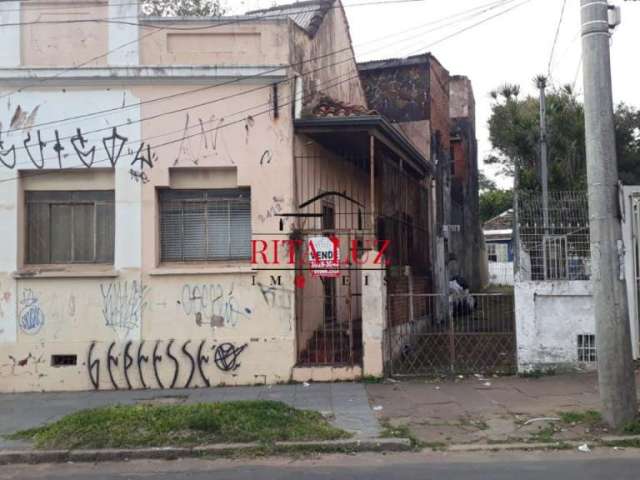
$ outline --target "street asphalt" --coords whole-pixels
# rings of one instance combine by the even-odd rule
[[[257,460],[197,460],[124,462],[101,464],[23,465],[4,466],[0,472],[0,479],[97,480],[147,479],[162,480],[202,480],[214,478],[218,480],[289,480],[293,479],[310,480],[346,479],[353,480],[402,480],[406,479],[435,480],[486,480],[516,479],[521,480],[593,480],[607,478],[619,480],[634,480],[640,477],[640,451],[613,452],[609,450],[600,453],[580,454],[572,452],[541,453],[477,454],[454,455],[441,453],[384,455],[378,454],[364,454],[355,456],[332,455],[304,460],[287,458],[277,458]]]

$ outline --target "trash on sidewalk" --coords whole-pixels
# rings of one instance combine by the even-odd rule
[[[489,387],[492,385],[491,382],[486,382],[482,384],[484,385],[482,386]]]
[[[381,411],[383,410],[383,406],[378,405],[373,407],[373,411]]]
[[[439,386],[435,386],[435,390],[440,390],[441,387]]]
[[[560,421],[561,419],[557,417],[536,417],[538,418],[534,418],[527,420],[524,424],[524,425],[528,425],[536,422],[549,421],[549,422],[556,421]]]
[[[578,451],[582,452],[587,453],[591,452],[591,450],[587,443],[583,444],[578,447]]]
[[[307,382],[303,382],[303,387],[309,387],[310,385],[311,384]]]

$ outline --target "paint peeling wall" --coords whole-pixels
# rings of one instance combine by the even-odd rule
[[[516,324],[518,369],[522,372],[538,369],[556,369],[595,368],[595,363],[579,364],[578,359],[578,335],[595,335],[592,289],[589,281],[559,282],[515,282]]]
[[[284,382],[290,380],[295,362],[295,301],[293,275],[287,272],[252,272],[249,262],[160,263],[158,190],[163,188],[250,187],[252,239],[289,239],[290,225],[286,221],[282,232],[274,212],[293,211],[293,163],[294,141],[291,107],[282,106],[275,115],[272,86],[265,81],[247,81],[211,88],[212,83],[170,81],[163,77],[162,83],[141,79],[126,85],[69,80],[67,85],[28,89],[19,94],[7,86],[1,87],[0,130],[15,130],[2,136],[0,175],[0,234],[4,240],[0,255],[0,388],[1,392],[142,388],[168,388]],[[81,265],[33,266],[25,264],[25,191],[115,189],[115,257],[113,265]],[[203,64],[212,52],[192,52],[194,38],[168,40],[164,43],[142,41],[139,52],[123,49],[122,55],[96,60],[95,64],[130,65],[147,62]],[[67,66],[82,62],[93,53],[105,52],[117,36],[122,45],[131,37],[130,29],[95,28],[86,47],[66,52],[59,60],[41,44],[23,53],[23,65]],[[221,64],[244,66],[248,63],[276,65],[289,62],[289,22],[272,23],[261,29],[262,50],[227,56]],[[69,35],[86,34],[72,29],[58,37],[48,29],[40,31],[22,30],[20,44],[30,46],[31,35],[52,35],[52,43],[69,41]],[[278,91],[281,104],[291,100],[286,83]],[[101,1],[97,6],[104,16],[119,11]],[[72,117],[77,119],[61,123],[56,120]],[[97,111],[109,111],[99,116],[89,115]],[[54,358],[63,364],[53,367]]]

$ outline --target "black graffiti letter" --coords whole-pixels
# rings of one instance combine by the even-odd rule
[[[129,351],[132,345],[131,340],[125,345],[124,356],[123,367],[125,380],[130,391],[132,388],[129,378],[128,372],[129,368],[133,365],[134,360],[132,356],[130,355]]]
[[[170,340],[167,346],[166,353],[169,358],[174,362],[175,371],[174,372],[174,376],[171,384],[169,388],[173,389],[175,386],[179,373],[179,363],[175,356],[172,355],[171,350],[172,344],[174,343],[174,339]]]
[[[93,360],[93,352],[97,342],[92,342],[89,350],[87,362],[89,377],[92,384],[95,390],[99,390],[100,358]]]
[[[141,156],[141,154],[145,146],[145,142],[142,142],[136,154],[134,159],[131,164],[132,166],[139,161],[140,165],[140,171],[144,171],[143,170],[145,164],[151,168],[153,168],[153,165],[150,145],[146,144],[146,157],[143,153]]]
[[[4,151],[4,142],[0,139],[0,162],[6,167],[10,169],[14,168],[16,164],[16,152],[15,145],[13,145],[8,149]],[[4,161],[4,157],[8,157],[11,154],[13,157],[13,162],[10,164]]]
[[[112,351],[116,344],[114,341],[110,346],[108,350],[107,365],[108,373],[112,384],[115,390],[119,390],[118,386],[114,379],[112,371],[112,365],[118,367],[118,360],[117,356],[112,356]]]
[[[112,135],[108,137],[104,137],[102,141],[109,160],[112,166],[115,167],[125,145],[128,140],[128,138],[118,134],[115,126],[112,131]],[[119,147],[116,148],[116,139],[119,143]],[[109,147],[107,142],[112,143]]]
[[[143,373],[142,364],[149,361],[149,357],[142,355],[143,346],[145,342],[143,340],[139,345],[137,353],[137,362],[139,378],[141,384],[144,389],[148,388],[145,382]]]
[[[159,387],[164,390],[164,386],[161,381],[158,373],[157,364],[158,363],[162,361],[162,356],[157,354],[158,347],[161,342],[162,341],[157,341],[153,352],[153,360],[152,362],[154,370],[154,374]]]
[[[215,351],[214,359],[215,363],[220,370],[227,372],[237,370],[240,366],[238,359],[239,355],[247,348],[247,344],[237,348],[231,343],[222,343]]]
[[[206,343],[206,340],[203,340],[200,345],[198,349],[197,358],[197,364],[200,375],[204,382],[207,388],[211,386],[210,382],[204,372],[203,367],[203,363],[209,363],[209,357],[202,354],[204,347]]]
[[[82,150],[85,149],[86,139],[82,134],[80,128],[77,128],[77,134],[71,138],[71,142],[73,147],[82,163],[88,168],[89,168],[93,165],[95,157],[95,153],[96,147],[94,146],[86,152]],[[90,160],[88,163],[84,160],[90,156]],[[78,147],[77,143],[80,143],[81,148]]]
[[[27,133],[27,137],[24,141],[24,147],[31,161],[37,169],[42,169],[44,166],[44,148],[47,144],[41,140],[41,134],[39,129],[37,133],[38,139],[38,144],[40,151],[40,163],[38,164],[33,157],[30,150],[28,145],[31,140],[31,136],[30,133]]]
[[[62,168],[62,157],[61,152],[65,149],[60,142],[59,132],[55,129],[55,134],[56,142],[53,147],[53,149],[57,154],[59,166],[59,168]]]
[[[195,361],[193,357],[189,352],[186,347],[191,343],[190,339],[183,344],[182,349],[183,354],[185,354],[189,359],[191,366],[189,375],[186,383],[184,388],[189,388],[195,372]]]

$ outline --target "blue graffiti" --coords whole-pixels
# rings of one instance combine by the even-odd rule
[[[20,314],[19,325],[22,332],[29,335],[35,335],[41,330],[45,322],[45,316],[40,307],[39,302],[32,290],[28,289],[23,292],[23,297],[20,303],[22,308]]]

